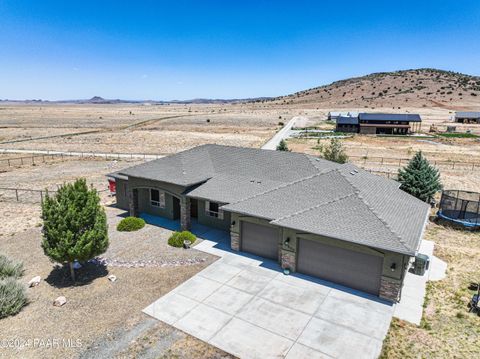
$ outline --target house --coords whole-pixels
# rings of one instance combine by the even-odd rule
[[[358,112],[329,112],[327,116],[327,120],[332,121],[337,121],[339,117],[358,117]]]
[[[359,133],[364,134],[376,134],[405,135],[410,133],[419,131],[421,128],[421,118],[419,114],[395,114],[373,113],[360,113],[358,118],[359,120]]]
[[[366,134],[379,134],[404,135],[421,130],[421,117],[417,114],[392,114],[370,113],[360,113],[357,117],[349,116],[338,116],[336,123],[336,131],[339,132],[357,133]]]
[[[455,122],[462,123],[475,123],[480,124],[480,112],[456,112],[455,115]]]
[[[338,164],[305,154],[215,145],[204,145],[198,147],[110,174],[108,178],[116,178],[116,204],[136,216],[143,212],[180,221],[182,230],[189,229],[192,221],[229,232],[232,250],[247,252],[277,261],[285,268],[363,291],[391,301],[399,300],[404,277],[410,258],[416,256],[429,212],[429,206],[399,189],[399,183],[369,173],[351,164]]]

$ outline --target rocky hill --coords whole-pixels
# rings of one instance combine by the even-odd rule
[[[278,104],[309,105],[321,108],[386,108],[390,107],[396,109],[404,107],[439,107],[455,109],[473,109],[480,110],[480,77],[442,70],[424,68],[392,72],[376,73],[365,76],[338,81],[332,83],[328,85],[313,88],[285,96],[274,98],[272,102]]]

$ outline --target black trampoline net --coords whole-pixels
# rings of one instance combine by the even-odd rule
[[[480,193],[456,190],[447,190],[442,193],[439,209],[439,213],[442,217],[464,223],[465,225],[474,226],[480,225]]]

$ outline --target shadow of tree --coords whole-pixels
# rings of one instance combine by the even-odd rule
[[[87,285],[93,282],[95,279],[107,276],[109,272],[106,266],[100,263],[84,262],[81,268],[75,270],[76,281],[74,283],[70,276],[70,271],[68,265],[63,266],[59,265],[56,265],[45,280],[49,284],[57,288],[63,288],[73,286],[80,286]]]

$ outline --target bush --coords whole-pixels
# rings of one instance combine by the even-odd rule
[[[27,303],[27,299],[25,286],[18,282],[12,278],[8,278],[0,281],[0,319],[8,316],[17,314]]]
[[[120,231],[128,231],[126,232],[136,231],[144,227],[145,226],[145,222],[143,219],[135,217],[126,217],[119,222],[117,226],[117,230]]]
[[[10,259],[3,255],[0,255],[0,280],[3,279],[10,277],[15,278],[15,279],[21,277],[23,273],[23,265],[21,262],[17,262]]]
[[[174,247],[183,247],[184,243],[185,240],[189,240],[192,244],[195,242],[196,238],[191,232],[187,231],[183,231],[181,232],[174,232],[170,237],[168,240],[168,244]]]

